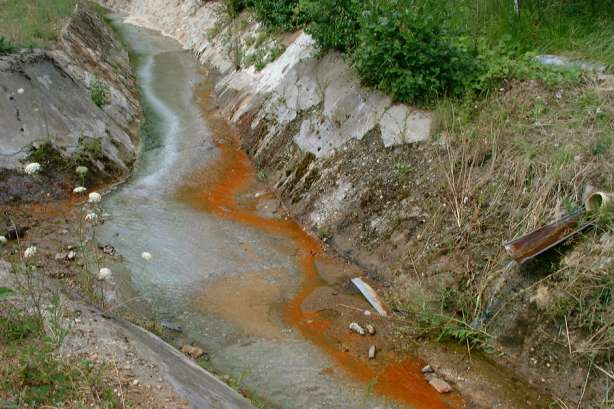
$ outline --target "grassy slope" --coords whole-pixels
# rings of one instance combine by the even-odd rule
[[[437,113],[440,121],[436,137],[442,142],[428,147],[426,153],[433,165],[423,170],[433,182],[428,188],[416,187],[421,202],[431,216],[420,234],[423,238],[410,248],[391,296],[397,308],[406,312],[416,324],[407,330],[413,335],[441,337],[490,348],[489,336],[506,345],[521,368],[524,360],[534,359],[559,374],[592,364],[609,367],[614,345],[614,232],[611,215],[598,220],[597,226],[566,246],[559,246],[523,270],[514,283],[496,294],[492,320],[478,332],[470,324],[485,312],[492,296],[493,283],[500,278],[509,259],[503,250],[502,241],[518,237],[552,221],[572,208],[582,206],[583,192],[588,185],[604,191],[614,191],[614,96],[590,82],[562,87],[548,87],[536,81],[513,82],[482,101],[441,102]],[[605,408],[612,403],[613,393],[596,385],[607,378],[596,371],[593,376],[595,394],[586,396],[596,407]],[[571,334],[573,354],[569,355],[565,321]],[[555,390],[555,395],[570,393],[566,398],[577,398],[576,391]],[[426,272],[421,282],[415,282],[415,271]],[[441,201],[432,202],[425,197],[438,197]],[[538,372],[547,379],[552,373]],[[525,334],[515,339],[518,330]]]
[[[4,37],[14,44],[25,47],[43,47],[57,39],[63,23],[73,12],[76,0],[7,0],[0,3],[0,37]]]

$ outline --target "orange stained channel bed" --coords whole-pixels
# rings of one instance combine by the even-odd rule
[[[303,311],[302,307],[305,301],[321,283],[316,268],[316,260],[322,251],[320,243],[304,231],[299,224],[290,219],[273,219],[260,216],[254,210],[241,208],[236,198],[249,187],[255,177],[255,171],[249,159],[245,153],[229,144],[219,144],[220,158],[211,168],[203,172],[211,172],[203,178],[209,179],[205,190],[199,190],[192,186],[179,192],[181,198],[195,207],[225,219],[248,225],[270,234],[282,236],[293,241],[298,249],[297,262],[304,275],[304,279],[299,291],[284,308],[284,320],[291,326],[297,328],[304,337],[324,351],[342,368],[355,379],[366,384],[377,378],[374,390],[384,396],[420,409],[432,409],[462,407],[462,401],[458,396],[447,397],[446,401],[431,387],[425,381],[420,371],[421,367],[420,362],[410,359],[390,363],[381,370],[376,370],[366,362],[338,349],[334,342],[323,335],[330,323],[315,312]],[[214,179],[210,179],[212,172]]]

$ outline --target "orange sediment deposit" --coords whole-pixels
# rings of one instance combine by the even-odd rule
[[[281,336],[279,329],[270,319],[270,313],[271,305],[278,302],[281,290],[279,284],[284,278],[284,272],[277,270],[266,270],[247,273],[237,277],[230,277],[217,280],[206,287],[202,295],[197,301],[203,310],[214,312],[229,322],[233,323],[250,333],[263,338],[276,338]]]
[[[337,341],[325,335],[331,324],[327,319],[317,312],[303,310],[303,306],[307,298],[319,287],[323,285],[316,268],[316,261],[321,257],[329,257],[322,254],[322,248],[318,240],[309,235],[299,224],[289,218],[277,219],[263,217],[255,213],[253,206],[244,207],[238,203],[237,197],[252,185],[255,179],[255,171],[247,155],[232,145],[220,144],[220,157],[214,165],[207,169],[192,175],[191,182],[178,192],[179,198],[196,208],[206,211],[221,218],[248,225],[264,232],[292,240],[297,248],[297,264],[304,274],[303,282],[297,294],[285,305],[283,314],[286,323],[299,330],[302,335],[329,355],[338,366],[342,368],[355,379],[365,384],[376,381],[374,390],[385,397],[408,404],[419,409],[432,409],[462,407],[462,401],[458,395],[446,396],[446,401],[425,381],[420,371],[421,363],[411,359],[390,363],[379,368],[340,349]]]
[[[261,231],[291,240],[297,249],[296,258],[297,266],[304,275],[303,281],[297,293],[283,307],[283,318],[286,323],[299,331],[301,335],[325,352],[334,362],[354,379],[365,384],[377,381],[374,387],[376,392],[386,397],[418,409],[447,409],[464,407],[462,398],[456,394],[445,396],[439,395],[426,381],[421,373],[422,363],[414,359],[381,363],[377,366],[340,349],[338,340],[327,334],[332,325],[322,312],[303,310],[304,303],[317,289],[325,284],[318,273],[317,265],[329,265],[332,258],[324,252],[319,241],[307,233],[300,225],[290,218],[270,218],[259,215],[253,201],[240,202],[238,197],[256,185],[256,172],[248,156],[238,148],[238,138],[236,133],[217,113],[211,90],[211,84],[204,83],[197,95],[204,114],[217,140],[225,143],[218,143],[220,157],[213,165],[192,174],[184,187],[178,191],[179,198],[193,207],[215,215],[221,218],[248,225]]]

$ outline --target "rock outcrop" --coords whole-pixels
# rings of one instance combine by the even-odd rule
[[[134,126],[140,114],[135,82],[131,72],[127,54],[101,17],[92,9],[79,5],[63,30],[58,44],[52,50],[24,50],[15,54],[0,56],[0,173],[0,204],[63,197],[72,190],[75,164],[86,165],[98,179],[111,180],[122,175],[127,175],[136,156]],[[41,174],[34,178],[23,175],[22,168],[27,161],[45,162]],[[91,97],[89,88],[95,83],[104,91],[105,100],[101,107],[97,106]]]

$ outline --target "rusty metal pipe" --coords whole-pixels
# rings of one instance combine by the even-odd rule
[[[585,210],[578,210],[554,222],[515,240],[504,243],[504,247],[508,253],[519,265],[534,257],[563,242],[591,225],[591,222],[579,223],[585,214]]]
[[[614,210],[614,194],[605,192],[598,191],[590,194],[587,198],[585,202],[585,207],[588,212],[606,212]]]

